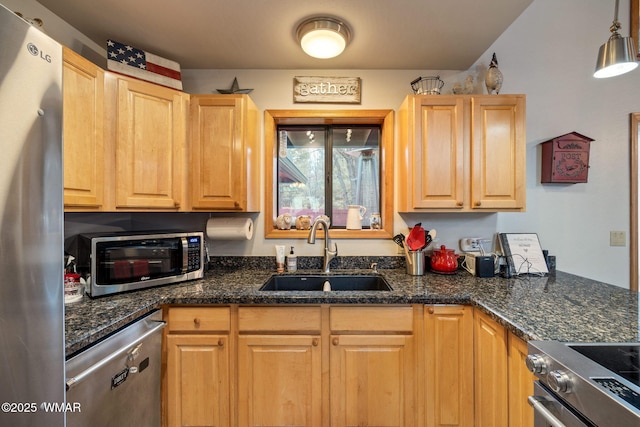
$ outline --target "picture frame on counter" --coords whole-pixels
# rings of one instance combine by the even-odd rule
[[[537,233],[499,233],[499,242],[509,270],[509,277],[525,274],[545,275],[549,272],[547,265],[539,240]]]

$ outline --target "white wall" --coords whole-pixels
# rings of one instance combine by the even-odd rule
[[[527,212],[521,215],[499,214],[498,227],[501,231],[533,230],[537,232],[547,248],[557,255],[559,269],[628,288],[629,276],[629,138],[629,113],[640,111],[640,69],[625,75],[603,80],[592,78],[599,46],[607,40],[615,2],[598,0],[535,0],[519,19],[501,36],[489,50],[498,52],[501,68],[505,76],[505,92],[520,91],[527,94],[527,138],[528,142],[527,165]],[[536,144],[571,131],[576,131],[595,139],[591,146],[589,182],[585,184],[563,185],[540,185],[540,152]],[[623,247],[609,247],[609,230],[621,230],[627,232],[627,245]],[[619,18],[622,25],[622,35],[629,36],[629,1],[621,0]]]
[[[497,231],[520,232],[538,232],[543,247],[558,257],[558,269],[628,288],[628,247],[609,247],[609,230],[629,231],[629,113],[640,110],[640,70],[611,79],[595,80],[592,75],[599,46],[607,40],[613,15],[614,1],[590,0],[534,0],[532,4],[478,60],[469,70],[437,72],[446,83],[445,92],[457,81],[463,81],[467,74],[485,70],[492,54],[496,52],[505,80],[502,93],[526,93],[527,100],[527,212],[514,214],[432,214],[396,216],[395,232],[420,220],[427,228],[437,228],[441,243],[454,247],[461,236],[489,237]],[[362,77],[362,104],[353,108],[397,109],[405,95],[410,92],[409,82],[416,77],[437,74],[429,70],[390,71],[386,70],[183,70],[185,91],[195,93],[216,93],[217,88],[229,88],[235,76],[242,88],[253,88],[252,97],[260,109],[303,108],[333,108],[333,106],[292,104],[292,78],[297,75],[322,75]],[[539,143],[573,130],[593,138],[588,183],[571,185],[540,185]],[[262,214],[256,219],[257,231],[253,241],[242,244],[213,242],[213,252],[225,255],[274,255],[273,246],[284,241],[263,239]],[[45,20],[45,28],[49,34],[78,51],[101,51],[103,47],[97,46],[54,17],[38,16]],[[345,240],[339,242],[341,255],[388,255],[397,253],[396,247],[390,240],[378,241]],[[9,7],[35,18],[44,8],[33,0],[0,0]],[[320,255],[319,245],[308,245],[302,240],[283,242],[295,245],[300,255]],[[619,2],[623,36],[629,34],[629,1]],[[188,216],[180,216],[178,221],[187,221]]]
[[[395,232],[420,220],[429,228],[435,227],[442,243],[455,248],[459,238],[465,236],[489,237],[496,232],[538,232],[542,245],[557,257],[558,269],[628,288],[628,247],[609,247],[609,230],[629,231],[629,113],[640,109],[640,70],[611,79],[599,80],[592,77],[599,46],[607,40],[615,3],[599,0],[535,0],[468,72],[416,70],[401,71],[345,70],[324,71],[300,70],[184,70],[184,82],[187,92],[211,93],[220,88],[228,88],[236,76],[241,88],[253,88],[252,97],[260,109],[299,108],[330,108],[325,106],[292,104],[292,78],[297,75],[320,75],[362,77],[362,104],[358,108],[397,108],[406,94],[410,92],[409,82],[419,75],[439,74],[446,83],[445,92],[457,81],[463,81],[467,74],[485,71],[492,53],[496,52],[505,79],[501,93],[526,93],[527,99],[527,212],[503,214],[432,214],[396,216]],[[573,130],[593,138],[588,184],[540,185],[540,143]],[[341,253],[347,255],[361,254],[363,244],[369,254],[396,254],[396,249],[391,242],[340,241]],[[258,220],[257,236],[250,248],[252,254],[272,254],[275,241],[262,239],[262,215]],[[623,35],[629,35],[629,2],[622,0],[619,13]],[[302,241],[296,244],[302,254],[319,252]],[[230,254],[242,252],[243,248],[220,248]]]

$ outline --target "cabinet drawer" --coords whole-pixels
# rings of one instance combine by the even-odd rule
[[[183,332],[230,331],[230,307],[224,307],[207,308],[199,307],[182,307],[180,308],[170,308],[168,316],[168,328],[169,332],[174,332],[179,331]]]
[[[348,307],[331,307],[330,312],[330,326],[332,332],[362,332],[366,331],[385,332],[413,332],[413,308],[409,306],[405,307]]]
[[[240,307],[238,312],[239,326],[239,331],[260,331],[283,332],[319,332],[321,328],[321,312],[320,307]]]

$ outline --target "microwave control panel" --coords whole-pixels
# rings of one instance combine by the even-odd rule
[[[200,269],[201,263],[201,240],[199,236],[187,236],[188,242],[188,271],[195,271]]]

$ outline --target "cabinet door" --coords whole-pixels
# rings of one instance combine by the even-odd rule
[[[534,417],[533,408],[527,403],[527,397],[533,395],[533,386],[535,377],[526,367],[525,361],[528,353],[527,343],[510,332],[509,335],[508,362],[509,366],[509,426],[533,427],[533,421]]]
[[[317,426],[321,425],[322,409],[322,377],[320,336],[308,335],[240,335],[238,345],[238,426]]]
[[[103,134],[104,96],[104,72],[101,68],[69,49],[64,47],[63,90],[64,174],[64,200],[65,210],[99,210],[103,207],[104,187],[104,138]]]
[[[475,96],[471,98],[471,157],[472,161],[471,184],[471,208],[476,209],[524,209],[526,187],[525,164],[526,160],[525,109],[525,98],[521,95],[502,95],[498,96]]]
[[[425,348],[426,409],[427,425],[437,427],[470,426],[474,426],[473,371],[473,309],[469,306],[448,306],[430,306],[426,308],[425,321]]]
[[[184,157],[186,134],[186,104],[188,98],[181,92],[141,81],[119,77],[117,81],[117,108],[116,115],[117,127],[115,144],[115,182],[116,190],[115,201],[117,209],[144,208],[170,210],[176,210],[181,206],[184,165]]]
[[[244,211],[257,210],[259,156],[259,151],[256,145],[257,126],[256,122],[257,114],[252,101],[245,95],[192,95],[190,108],[191,144],[190,178],[191,186],[191,204],[193,209]]]
[[[332,335],[330,354],[330,398],[331,426],[415,426],[415,386],[414,379],[416,375],[413,345],[413,336],[407,335]]]
[[[474,365],[475,399],[475,425],[479,427],[506,427],[508,423],[507,364],[507,339],[506,330],[502,326],[485,314],[477,310],[474,313]]]
[[[222,426],[229,427],[229,347],[227,335],[189,335],[167,334],[167,423],[168,427],[187,426],[215,427]]]
[[[409,111],[413,116],[407,131],[411,134],[406,154],[410,165],[410,171],[401,171],[406,177],[408,189],[409,209],[435,208],[460,209],[464,203],[464,105],[462,97],[448,96],[418,96],[410,100],[415,103]]]

